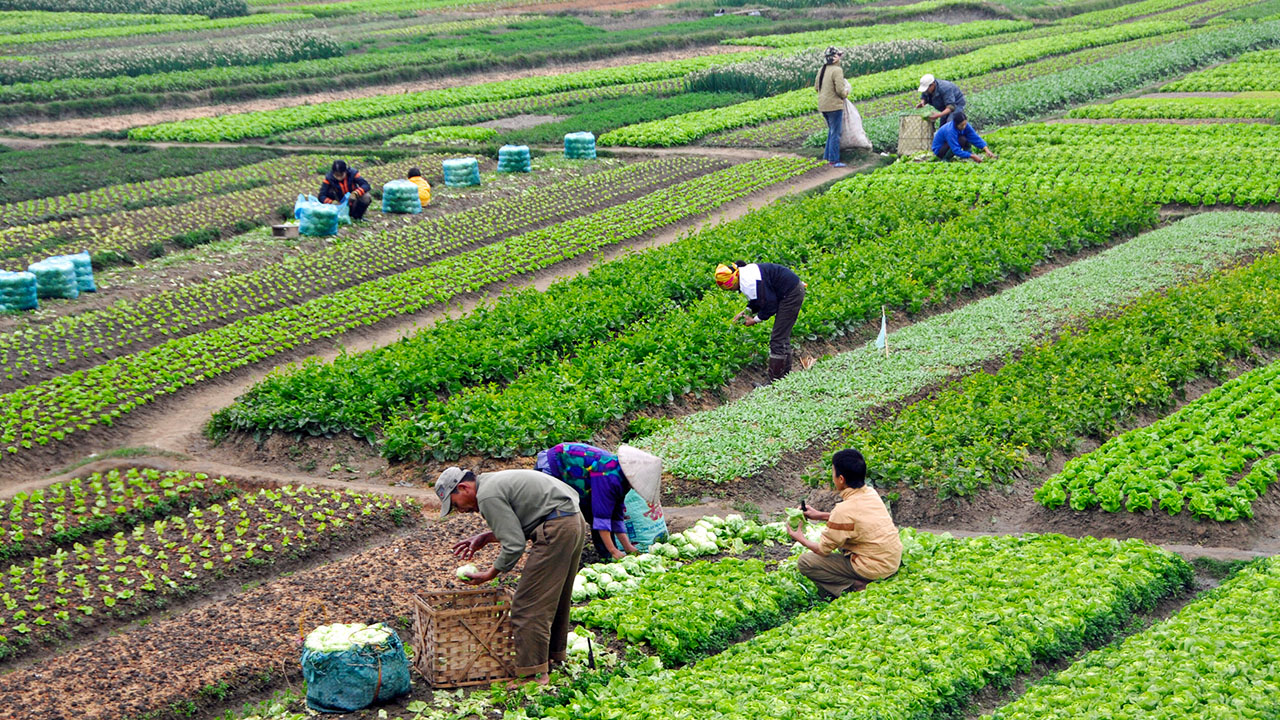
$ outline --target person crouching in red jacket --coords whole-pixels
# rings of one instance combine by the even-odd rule
[[[345,161],[340,159],[334,161],[320,188],[318,198],[321,202],[335,204],[340,203],[344,195],[350,194],[348,205],[350,217],[354,220],[362,219],[372,200],[370,184],[360,176],[359,171],[349,167]]]

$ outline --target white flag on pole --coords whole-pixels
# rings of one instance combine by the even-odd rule
[[[882,307],[882,321],[880,331],[875,343],[877,349],[887,349],[887,324],[884,305]]]

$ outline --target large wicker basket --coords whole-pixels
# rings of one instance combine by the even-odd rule
[[[515,648],[511,626],[512,593],[507,588],[455,591],[437,591],[414,596],[414,666],[433,688],[452,688],[484,684],[511,679],[515,676]]]
[[[925,117],[914,113],[907,113],[900,116],[897,151],[899,155],[914,155],[931,150],[934,129],[932,121]]]

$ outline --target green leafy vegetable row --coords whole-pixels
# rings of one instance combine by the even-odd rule
[[[709,210],[812,168],[816,161],[791,158],[770,158],[745,163],[652,193],[634,201],[473,250],[421,268],[383,277],[294,306],[244,318],[211,330],[169,341],[162,345],[5,394],[0,401],[0,437],[9,455],[60,440],[99,424],[106,425],[161,396],[305,344],[392,317],[414,312],[484,286],[554,265],[563,260],[613,244],[637,238],[654,229]]]
[[[1280,66],[1280,49],[1247,53],[1234,62],[1193,73],[1182,79],[1161,87],[1162,92],[1205,92],[1280,91],[1280,77],[1276,74]]]
[[[0,526],[4,531],[4,541],[0,548],[0,559],[9,560],[28,557],[72,542],[186,510],[189,506],[221,499],[240,492],[224,478],[209,479],[206,474],[181,471],[160,471],[148,468],[128,468],[123,471],[116,469],[50,485],[33,491],[20,491],[12,498],[0,503]]]
[[[725,44],[787,48],[818,48],[830,46],[848,47],[867,43],[922,38],[943,41],[982,37],[1031,29],[1033,23],[1022,21],[1000,20],[990,20],[961,23],[953,25],[939,22],[906,22],[897,24],[821,30],[806,32],[777,34],[725,40]]]
[[[1097,450],[1068,462],[1061,473],[1045,482],[1036,492],[1036,501],[1052,509],[1067,504],[1076,511],[1098,507],[1107,512],[1161,510],[1175,516],[1187,508],[1196,518],[1228,521],[1253,517],[1252,503],[1275,482],[1280,454],[1280,430],[1274,423],[1280,408],[1280,363],[1274,363],[1230,381],[1159,421],[1109,440]]]
[[[1270,97],[1253,97],[1207,98],[1203,97],[1183,98],[1140,98],[1119,100],[1106,105],[1094,105],[1078,108],[1068,113],[1068,117],[1076,118],[1261,118],[1273,120],[1280,116],[1280,93]]]
[[[898,575],[841,598],[695,664],[642,677],[615,679],[602,689],[547,711],[550,718],[591,720],[696,717],[708,720],[845,717],[850,713],[887,720],[939,717],[961,712],[971,697],[985,687],[1003,685],[1036,662],[1057,659],[1102,642],[1121,629],[1131,616],[1190,583],[1192,569],[1178,557],[1138,541],[1075,539],[1052,535],[955,539],[906,532],[912,550]]]
[[[313,18],[308,13],[264,13],[231,18],[210,20],[201,16],[144,16],[149,17],[168,17],[165,22],[149,22],[123,26],[100,25],[93,27],[75,29],[33,30],[0,35],[0,45],[27,44],[114,37],[128,37],[175,32],[194,32],[238,27],[267,25]]]
[[[1062,720],[1086,717],[1155,720],[1181,720],[1185,718],[1267,718],[1276,714],[1279,668],[1273,642],[1280,623],[1280,561],[1273,558],[1257,562],[1180,610],[1175,616],[1119,643],[1089,654],[1064,671],[1035,683],[1025,694],[982,720]]]
[[[604,628],[614,631],[626,643],[645,642],[666,664],[687,663],[732,644],[742,633],[759,631],[776,627],[812,604],[817,596],[815,586],[796,571],[794,560],[784,561],[780,567],[771,568],[762,561],[727,558],[718,562],[695,562],[666,573],[648,576],[635,591],[616,599],[597,600],[573,612],[574,619],[592,628]]]

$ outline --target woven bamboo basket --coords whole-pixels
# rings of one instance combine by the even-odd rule
[[[413,637],[415,653],[413,662],[416,669],[433,688],[453,688],[485,684],[512,679],[515,675],[515,647],[511,625],[512,592],[505,588],[457,591],[439,591],[413,596],[415,623]]]
[[[914,155],[931,150],[934,129],[932,121],[925,117],[911,113],[900,115],[897,151],[899,155]]]

